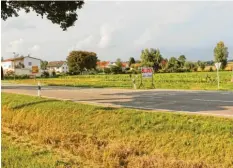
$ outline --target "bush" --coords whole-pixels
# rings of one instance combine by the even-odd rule
[[[45,71],[41,74],[41,77],[48,78],[49,76],[49,72]]]
[[[14,76],[14,71],[10,70],[7,70],[5,76],[11,77],[9,76]]]
[[[5,75],[4,78],[5,79],[10,80],[15,78],[16,79],[29,79],[30,77],[31,76],[24,74],[26,75],[15,75],[14,77],[14,73],[12,74],[10,73],[9,75],[9,73]]]
[[[112,73],[111,72],[110,68],[104,68],[104,73],[108,74]]]
[[[110,69],[111,73],[114,74],[121,74],[122,72],[122,68],[117,66],[112,66]]]
[[[194,67],[193,70],[195,72],[197,72],[198,68],[199,67]]]
[[[213,68],[211,66],[209,69],[209,72],[213,72]]]
[[[56,76],[56,72],[54,70],[52,73],[53,78],[54,77]]]

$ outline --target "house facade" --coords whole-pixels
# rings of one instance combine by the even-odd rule
[[[68,66],[66,61],[51,61],[53,62],[49,62],[47,66],[47,68],[49,72],[53,72],[53,71],[57,73],[65,73],[69,72]]]
[[[7,71],[11,71],[15,72],[16,75],[31,75],[32,73],[32,67],[33,67],[37,66],[39,71],[37,74],[38,76],[40,72],[40,70],[41,60],[37,58],[28,56],[24,57],[25,56],[20,56],[22,57],[19,57],[8,59],[1,61],[1,65],[5,74]]]

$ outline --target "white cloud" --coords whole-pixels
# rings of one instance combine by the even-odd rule
[[[231,18],[233,10],[233,2],[157,2],[147,1],[146,3],[141,1],[128,1],[118,0],[118,2],[87,2],[82,9],[78,10],[79,19],[75,22],[75,26],[71,27],[64,32],[55,24],[45,18],[43,20],[34,14],[24,14],[18,17],[14,17],[6,21],[2,21],[2,26],[6,31],[2,31],[2,55],[5,57],[11,57],[13,52],[27,53],[29,50],[48,60],[64,59],[69,51],[77,49],[89,50],[95,52],[103,58],[100,59],[115,60],[117,56],[127,60],[129,56],[136,56],[140,55],[140,49],[147,47],[156,47],[161,48],[161,52],[165,51],[164,56],[169,57],[172,50],[183,52],[190,49],[190,57],[204,53],[200,48],[212,47],[217,41],[222,40],[228,45],[230,54],[232,52],[233,34],[231,30],[233,26],[233,21]],[[211,48],[206,57],[211,58],[213,57]],[[30,25],[33,30],[22,25]],[[36,47],[35,44],[40,44],[40,47]]]
[[[22,51],[22,45],[24,41],[21,37],[19,40],[15,40],[10,42],[6,49],[6,52],[12,52],[10,53],[14,52],[18,53]]]
[[[146,29],[139,37],[139,38],[134,41],[134,44],[137,46],[142,46],[146,44],[150,39],[151,41],[151,31],[148,29]]]
[[[103,23],[105,24],[101,25],[100,30],[100,41],[98,43],[98,47],[101,48],[105,48],[109,47],[113,39],[112,40],[113,36],[113,33],[118,30],[122,29],[124,27],[122,23],[121,25],[122,16],[119,16],[115,23],[111,24],[112,23]]]
[[[40,46],[39,45],[35,45],[32,47],[28,49],[31,51],[36,51],[40,50]]]
[[[75,50],[75,46],[73,46],[68,49],[68,53],[74,50]]]
[[[158,24],[171,24],[182,23],[188,20],[191,16],[193,11],[192,8],[192,4],[184,4],[177,2],[172,5],[170,3],[170,5],[166,3],[158,6],[159,8],[155,11],[161,14],[159,16],[158,14],[155,20]]]
[[[105,24],[101,26],[100,33],[101,37],[99,42],[98,45],[100,48],[106,48],[109,44],[111,40],[111,33],[113,32],[113,28],[109,25],[107,24]]]
[[[77,43],[75,48],[79,50],[81,50],[86,47],[88,47],[90,44],[91,46],[91,44],[93,41],[93,36],[91,35],[85,38],[85,39],[80,41]]]

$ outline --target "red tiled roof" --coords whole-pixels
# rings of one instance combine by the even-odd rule
[[[110,62],[108,61],[104,61],[100,62],[97,62],[97,66],[100,67],[104,67],[108,66]]]
[[[66,61],[53,61],[48,63],[48,67],[59,67],[63,65]]]
[[[122,62],[121,65],[122,63],[122,67],[127,67],[128,65],[128,63]]]
[[[12,58],[1,61],[2,62],[7,62],[17,60],[21,60],[25,57],[19,57],[15,58]]]
[[[7,59],[0,62],[7,62],[17,60],[21,60],[25,58],[26,57],[33,58],[34,59],[41,60],[39,59],[34,57],[28,56],[23,57],[25,56],[23,56],[19,56],[21,57],[11,58]]]

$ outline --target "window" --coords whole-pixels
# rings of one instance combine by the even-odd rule
[[[31,66],[33,64],[30,62],[28,62],[28,66]]]

